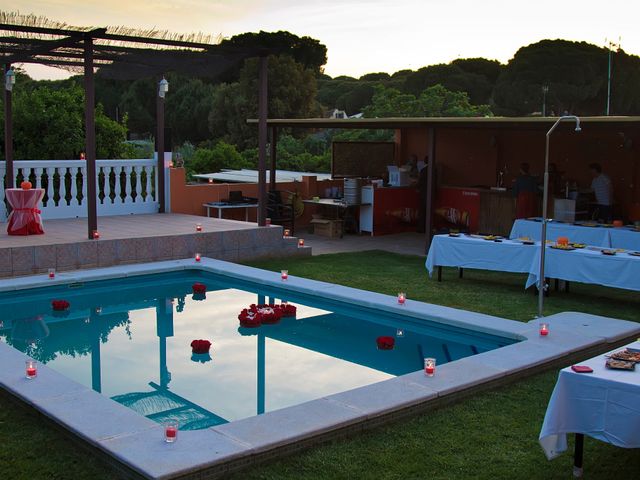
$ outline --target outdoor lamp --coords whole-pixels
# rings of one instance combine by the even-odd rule
[[[5,75],[5,89],[8,91],[12,91],[14,83],[16,82],[15,73],[12,67],[11,69],[7,70],[6,74]]]
[[[161,81],[159,82],[158,87],[158,94],[160,98],[165,98],[165,96],[169,89],[169,82],[163,77]]]

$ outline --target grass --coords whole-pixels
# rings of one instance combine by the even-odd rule
[[[547,462],[537,442],[540,426],[558,372],[551,371],[473,397],[451,406],[312,449],[306,452],[238,473],[233,479],[417,479],[557,479],[570,477],[572,459],[569,453],[551,462]],[[400,290],[406,291],[409,298],[525,321],[532,319],[536,311],[536,296],[523,291],[525,277],[521,275],[467,270],[463,279],[458,279],[455,269],[445,269],[441,284],[425,275],[424,258],[380,252],[359,252],[298,259],[255,262],[253,266],[278,271],[285,266],[291,274],[394,295]],[[119,479],[118,474],[100,461],[82,452],[64,435],[39,419],[36,415],[0,397],[0,428],[5,434],[0,452],[0,479],[38,479]],[[640,294],[594,286],[572,284],[570,293],[553,293],[545,302],[546,315],[563,311],[581,311],[640,322]],[[621,449],[587,438],[585,450],[585,471],[589,479],[635,478],[640,470],[640,451]]]

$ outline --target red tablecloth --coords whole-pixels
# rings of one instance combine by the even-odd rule
[[[44,195],[44,189],[38,189],[38,188],[26,190],[13,188],[15,189],[6,189],[6,197],[12,208],[12,210],[8,218],[8,224],[7,231],[9,235],[19,235],[42,234],[44,233],[40,211],[37,207]]]

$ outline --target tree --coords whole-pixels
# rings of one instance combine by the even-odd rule
[[[491,115],[491,109],[486,105],[471,105],[468,96],[465,92],[451,92],[441,85],[436,85],[426,89],[417,97],[411,94],[403,93],[396,89],[378,86],[371,105],[366,108],[364,113],[366,117],[422,117],[445,116],[484,116]]]
[[[239,153],[234,145],[219,141],[211,148],[200,148],[196,149],[190,161],[185,163],[187,170],[191,173],[212,173],[219,172],[223,168],[241,169],[247,167],[245,160]]]
[[[180,144],[187,140],[197,143],[209,139],[210,135],[208,124],[208,117],[213,107],[215,87],[200,80],[180,77],[174,78],[172,83],[178,86],[167,96],[166,105],[166,125],[172,129],[172,139],[174,144]]]

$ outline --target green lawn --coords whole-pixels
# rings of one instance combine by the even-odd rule
[[[548,463],[536,441],[546,407],[557,373],[552,371],[467,399],[460,403],[307,451],[267,465],[262,465],[235,475],[233,479],[479,479],[553,479],[570,478],[572,459],[570,453]],[[442,284],[426,276],[423,258],[379,252],[362,252],[289,260],[273,260],[253,263],[257,267],[275,270],[287,268],[291,274],[394,295],[400,290],[406,291],[409,298],[525,321],[532,319],[536,311],[536,296],[523,292],[524,276],[467,270],[463,279],[458,279],[456,270],[445,270]],[[65,436],[42,422],[34,415],[0,398],[0,430],[5,433],[0,451],[0,479],[119,479],[118,475],[98,460],[80,452]],[[569,310],[586,312],[640,321],[640,294],[598,287],[573,284],[570,293],[554,293],[546,301],[546,314]],[[587,438],[585,454],[586,479],[635,478],[640,470],[640,451],[619,449]]]

